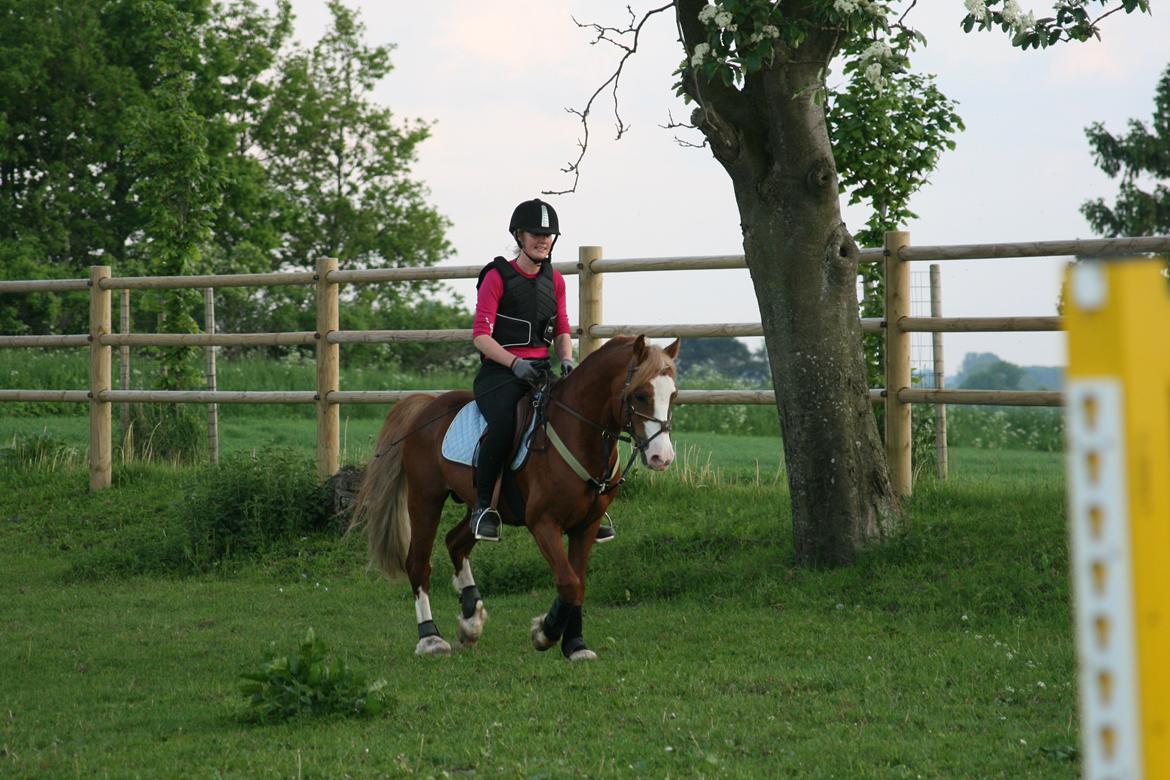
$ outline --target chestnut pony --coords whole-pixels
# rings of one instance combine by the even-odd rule
[[[625,467],[630,468],[636,455],[648,469],[665,470],[675,458],[670,438],[671,407],[675,397],[677,340],[665,349],[647,343],[642,336],[614,338],[583,361],[569,376],[546,387],[545,419],[532,436],[530,452],[523,466],[505,479],[497,505],[506,523],[526,525],[553,573],[557,594],[548,612],[532,620],[531,639],[536,650],[546,650],[560,640],[563,654],[572,661],[597,658],[583,640],[581,612],[588,559],[601,520],[623,477],[616,440],[630,441],[634,451]],[[419,634],[416,654],[441,655],[452,652],[434,623],[430,605],[430,561],[443,506],[452,495],[472,508],[476,497],[472,467],[445,460],[441,453],[443,438],[456,413],[473,398],[469,391],[457,391],[438,396],[412,395],[399,402],[387,416],[355,502],[353,526],[365,525],[371,559],[388,577],[407,575],[414,595]],[[480,638],[487,615],[471,571],[469,555],[476,542],[469,525],[470,509],[445,538],[455,573],[454,584],[461,601],[456,637],[463,646],[472,645]],[[562,540],[568,535],[568,553]]]

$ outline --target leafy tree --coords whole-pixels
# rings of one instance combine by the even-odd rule
[[[636,49],[636,37],[648,16],[673,7],[684,52],[677,89],[695,105],[691,118],[730,177],[740,214],[745,253],[760,309],[781,422],[791,495],[796,558],[807,565],[850,561],[864,546],[885,539],[897,525],[898,510],[867,395],[866,367],[862,355],[857,291],[858,247],[842,223],[839,196],[842,185],[826,118],[826,74],[835,58],[842,57],[852,80],[863,79],[879,90],[909,66],[910,55],[924,38],[906,22],[916,0],[869,0],[674,0],[631,24],[635,45],[626,47],[626,58]],[[965,29],[1008,31],[1014,46],[1039,49],[1063,40],[1082,40],[1097,34],[1097,19],[1089,18],[1088,7],[1109,5],[1105,0],[1058,0],[1053,16],[1038,20],[1022,12],[1015,0],[966,0]],[[1148,0],[1120,0],[1118,9],[1149,12]],[[958,127],[945,103],[936,102],[937,117]]]
[[[898,70],[882,77],[880,86],[863,76],[851,78],[840,92],[828,93],[826,111],[833,156],[838,170],[840,191],[849,193],[849,204],[867,203],[872,211],[864,227],[853,235],[860,246],[882,247],[886,231],[896,230],[918,216],[909,207],[911,197],[926,184],[943,151],[956,147],[951,135],[965,128],[952,102],[936,87],[934,77]],[[875,263],[859,264],[860,310],[861,317],[881,317],[885,311],[883,266]],[[868,333],[862,336],[868,386],[883,386],[885,373],[884,336],[879,333]],[[866,60],[858,58],[848,62],[844,71],[855,76]],[[883,418],[881,406],[873,406],[879,420]]]
[[[370,92],[391,71],[390,46],[367,47],[363,42],[364,28],[354,13],[338,0],[331,0],[332,26],[311,51],[295,51],[281,59],[269,109],[258,140],[268,153],[268,170],[282,197],[282,240],[277,253],[283,268],[312,267],[320,257],[337,257],[346,268],[429,266],[444,258],[451,251],[444,234],[449,223],[426,202],[427,190],[409,176],[418,145],[429,136],[429,125],[419,120],[398,125],[389,110],[372,102]],[[404,319],[400,314],[438,289],[436,284],[365,285],[346,292],[351,296],[342,312],[344,328],[358,321],[384,320],[385,329]],[[274,296],[283,316],[299,320],[299,327],[312,329],[311,309],[301,303],[310,290],[286,288]]]
[[[1083,203],[1081,211],[1095,232],[1108,237],[1170,234],[1170,113],[1170,66],[1160,78],[1155,93],[1153,119],[1150,128],[1137,119],[1130,119],[1128,134],[1117,136],[1110,134],[1099,121],[1087,128],[1086,132],[1097,166],[1112,178],[1121,177],[1118,197],[1111,208],[1102,198]],[[1141,180],[1150,180],[1153,189],[1142,189]]]
[[[705,371],[732,379],[765,385],[770,375],[765,353],[755,353],[739,339],[730,337],[696,339],[688,342],[686,351],[679,359],[679,371],[681,377],[692,377]]]
[[[273,11],[260,10],[255,0],[111,0],[100,4],[79,0],[0,0],[0,273],[11,278],[80,277],[91,263],[111,264],[119,274],[253,272],[312,267],[320,256],[336,256],[349,267],[431,265],[447,255],[446,220],[426,203],[426,189],[410,177],[417,147],[430,132],[425,122],[400,122],[370,99],[372,87],[390,71],[389,47],[366,47],[356,15],[337,0],[330,4],[334,25],[316,46],[307,51],[289,44],[292,17],[288,0],[279,0]],[[225,330],[312,329],[310,289],[220,290],[220,326]],[[428,320],[468,316],[458,307],[437,300],[434,285],[386,285],[350,291],[342,322],[410,322],[415,308],[424,307]],[[84,329],[84,304],[62,307],[58,296],[38,295],[0,301],[0,328],[10,332]],[[134,329],[192,328],[191,296],[136,295]],[[347,350],[349,359],[386,350]]]
[[[1014,364],[999,359],[989,364],[982,365],[966,374],[960,386],[963,389],[1014,390],[1020,389],[1021,380],[1026,376],[1024,369]]]

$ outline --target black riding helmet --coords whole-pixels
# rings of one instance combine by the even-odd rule
[[[512,214],[509,225],[509,233],[512,238],[518,240],[517,231],[522,230],[535,235],[547,235],[560,236],[558,215],[552,205],[538,199],[534,199],[518,204]],[[552,243],[555,248],[556,237]],[[551,260],[551,247],[549,257]]]

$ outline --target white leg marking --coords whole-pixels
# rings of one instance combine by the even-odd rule
[[[454,586],[456,591],[461,593],[464,588],[475,585],[475,581],[472,572],[469,560],[464,557],[460,569],[454,577]]]
[[[645,422],[644,432],[647,439],[654,437],[645,453],[647,465],[652,469],[658,470],[665,469],[675,459],[675,453],[668,431],[655,437],[661,427],[657,422]],[[650,383],[654,389],[654,418],[665,420],[669,412],[671,394],[675,392],[675,381],[669,376],[664,375],[653,378]]]
[[[464,646],[471,646],[481,637],[487,614],[481,599],[476,602],[474,614],[468,618],[463,618],[461,609],[457,617],[457,639]],[[464,557],[459,570],[453,579],[453,584],[457,593],[461,593],[464,588],[475,585],[469,560]]]
[[[416,655],[448,655],[452,652],[449,643],[440,636],[432,635],[419,639],[415,651]],[[417,623],[422,623],[432,620],[432,614],[428,594],[420,589],[415,600]]]
[[[415,600],[416,615],[418,623],[422,623],[433,619],[430,605],[429,598],[426,592],[420,589]]]

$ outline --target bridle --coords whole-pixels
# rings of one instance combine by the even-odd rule
[[[602,434],[604,455],[603,462],[609,464],[617,441],[632,444],[632,451],[624,469],[619,470],[616,461],[608,475],[593,477],[571,453],[552,427],[551,421],[546,418],[546,435],[565,460],[582,479],[590,484],[602,495],[614,490],[624,482],[639,455],[643,464],[647,464],[646,450],[654,439],[672,429],[673,409],[669,409],[667,418],[663,420],[636,410],[630,394],[630,385],[637,366],[635,359],[631,357],[624,386],[620,395],[624,409],[621,427],[616,432],[586,417],[557,398],[551,398],[551,402],[574,417]],[[636,423],[638,419],[659,424],[659,429],[654,434],[644,439],[638,435]]]

